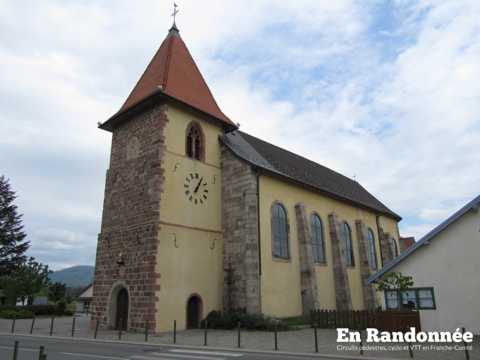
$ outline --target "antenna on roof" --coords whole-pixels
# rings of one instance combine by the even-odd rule
[[[357,177],[355,173],[353,176],[353,180],[356,182],[357,181]]]

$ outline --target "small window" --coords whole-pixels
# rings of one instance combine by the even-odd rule
[[[406,309],[429,310],[436,309],[436,307],[433,288],[414,288],[403,291],[393,290],[389,290],[385,291],[386,309],[400,309],[400,304],[402,304],[402,308]]]
[[[404,307],[413,309],[418,307],[416,292],[415,290],[408,290],[401,292],[401,301]]]
[[[319,263],[326,263],[325,252],[325,248],[323,234],[323,227],[322,222],[320,218],[317,214],[312,214],[311,219],[311,226],[312,248],[313,252],[314,262]]]
[[[368,250],[368,259],[369,265],[372,270],[377,270],[377,259],[375,245],[375,239],[373,231],[369,228],[367,232]]]
[[[196,123],[193,123],[188,126],[186,136],[186,155],[193,159],[199,160],[203,160],[204,156],[204,147],[203,134],[200,126]]]
[[[389,248],[390,254],[392,259],[396,258],[398,255],[398,249],[396,241],[394,238],[389,238]]]
[[[435,307],[433,288],[428,288],[424,289],[418,289],[417,291],[418,307],[421,309],[434,309]]]
[[[284,207],[280,203],[275,203],[272,207],[272,230],[273,252],[273,256],[278,258],[289,259],[288,238],[288,230],[287,215]]]
[[[342,230],[343,246],[344,254],[347,266],[355,266],[353,246],[350,225],[349,227],[348,223],[344,222],[342,226]]]
[[[396,291],[385,291],[385,295],[386,307],[388,309],[398,309],[399,307],[399,303],[398,292]]]

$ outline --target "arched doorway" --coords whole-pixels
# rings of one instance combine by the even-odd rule
[[[197,295],[193,295],[188,299],[187,304],[187,328],[189,329],[194,328],[198,328],[199,326],[202,315],[202,302],[201,298]]]
[[[124,287],[118,291],[116,305],[116,309],[115,328],[125,330],[127,329],[128,319],[128,315],[129,301],[128,292]]]

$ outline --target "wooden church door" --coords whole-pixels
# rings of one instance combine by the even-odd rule
[[[202,303],[201,298],[195,295],[191,297],[190,297],[187,304],[187,328],[198,328],[201,318],[201,313]]]
[[[121,289],[118,294],[117,297],[117,301],[116,324],[116,329],[120,329],[125,330],[127,329],[128,319],[128,312],[129,302],[128,293],[126,289]]]

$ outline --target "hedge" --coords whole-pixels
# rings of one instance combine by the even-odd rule
[[[0,312],[0,318],[11,319],[26,319],[34,317],[34,313],[28,310],[20,309],[1,309]]]
[[[66,307],[62,304],[54,305],[49,304],[45,305],[29,305],[20,307],[6,306],[0,306],[0,318],[6,317],[13,312],[18,312],[19,314],[22,312],[29,312],[33,315],[29,317],[38,316],[49,316],[53,315],[60,316],[69,316],[74,315],[72,311],[66,309]],[[4,315],[7,314],[7,316]]]

